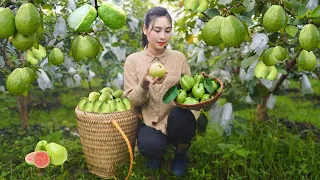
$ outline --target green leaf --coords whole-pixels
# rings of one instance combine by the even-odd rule
[[[166,93],[163,98],[163,100],[165,103],[169,103],[175,99],[177,97],[178,93],[178,89],[176,85],[172,87],[166,92]]]
[[[235,128],[234,127],[234,131],[239,135],[242,135],[243,136],[247,135],[246,131],[239,127]]]
[[[241,156],[246,158],[250,153],[250,152],[244,149],[239,149],[234,152]]]
[[[282,68],[278,67],[277,68],[278,73],[280,73],[284,75],[287,75],[288,74],[286,70]]]
[[[51,134],[47,137],[47,141],[50,142],[58,142],[62,136],[62,131],[56,131],[55,133]]]
[[[241,124],[245,124],[245,126],[248,122],[249,121],[239,116],[236,116],[233,118]]]
[[[298,32],[298,28],[295,26],[287,26],[285,29],[285,30],[291,37],[295,37],[296,33]]]
[[[306,6],[302,4],[299,8],[298,11],[298,16],[304,17],[303,16],[307,13],[307,9]]]
[[[229,10],[233,13],[238,14],[244,12],[246,10],[245,6],[241,5],[240,5],[236,7],[233,7]]]
[[[255,0],[244,0],[243,3],[243,4],[246,8],[246,12],[248,12],[252,10],[255,6]]]
[[[215,9],[210,9],[206,11],[206,14],[211,18],[216,17],[214,16],[220,15],[220,12],[218,10],[214,8]]]
[[[206,77],[204,81],[204,86],[208,93],[209,91],[210,95],[213,91],[213,86],[212,88],[213,85],[210,78]]]
[[[245,58],[245,59],[241,61],[241,68],[245,68],[249,66],[255,62],[259,57],[256,55],[252,56],[248,58]]]
[[[113,47],[118,47],[122,44],[119,42],[115,42],[110,45]]]
[[[308,17],[311,18],[319,18],[320,16],[320,5],[318,6],[312,11]]]

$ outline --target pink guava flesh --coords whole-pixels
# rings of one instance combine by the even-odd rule
[[[47,152],[45,151],[39,151],[35,152],[35,154],[33,160],[34,165],[38,168],[44,168],[48,166],[50,162],[50,158]]]
[[[36,152],[32,152],[28,154],[27,154],[25,158],[25,160],[29,165],[33,165],[34,163],[33,164],[33,160],[35,153]]]

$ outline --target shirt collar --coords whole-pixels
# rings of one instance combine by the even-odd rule
[[[161,54],[157,56],[153,55],[149,50],[148,52],[147,46],[145,46],[144,51],[145,55],[149,58],[147,58],[149,62],[151,62],[156,59],[159,59],[162,64],[165,64],[166,60],[167,60],[168,48],[165,48],[165,51]]]

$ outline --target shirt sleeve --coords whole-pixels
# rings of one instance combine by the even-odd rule
[[[182,65],[182,74],[186,74],[193,75],[191,73],[190,66],[186,58],[185,59]]]
[[[128,57],[124,65],[124,92],[130,100],[133,107],[138,107],[145,103],[148,100],[149,96],[149,91],[142,88],[138,81],[138,75],[133,63],[133,59],[131,59]]]

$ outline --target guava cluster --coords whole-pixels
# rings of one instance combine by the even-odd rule
[[[204,77],[203,73],[198,73],[193,76],[189,75],[190,74],[185,74],[179,79],[178,88],[178,93],[176,98],[175,99],[176,102],[183,104],[189,105],[193,105],[197,104],[201,102],[209,101],[211,99],[215,97],[215,95],[221,91],[221,86],[219,82],[214,79],[209,77]]]
[[[94,91],[95,92],[90,92],[88,97],[82,97],[79,102],[78,105],[79,110],[86,112],[93,113],[110,113],[126,111],[131,109],[132,107],[129,98],[125,97],[123,97],[123,90],[119,89],[113,89],[110,87],[105,87],[98,92]]]
[[[118,29],[122,27],[126,22],[126,15],[125,11],[116,5],[112,3],[103,2],[97,9],[89,4],[85,4],[73,11],[69,16],[67,20],[69,25],[75,32],[80,33],[85,33],[90,31],[91,26],[98,16],[104,23],[108,27],[112,29]],[[72,43],[70,50],[71,50],[70,55],[77,61],[90,59],[91,58],[95,58],[99,53],[101,49],[103,49],[101,45],[99,40],[89,35],[85,34],[78,34]]]
[[[61,165],[67,160],[68,154],[66,148],[56,143],[52,142],[48,143],[46,140],[42,140],[37,143],[37,144],[34,151],[25,156],[25,160],[29,165],[33,165],[38,168],[45,168],[51,164],[56,166]]]

